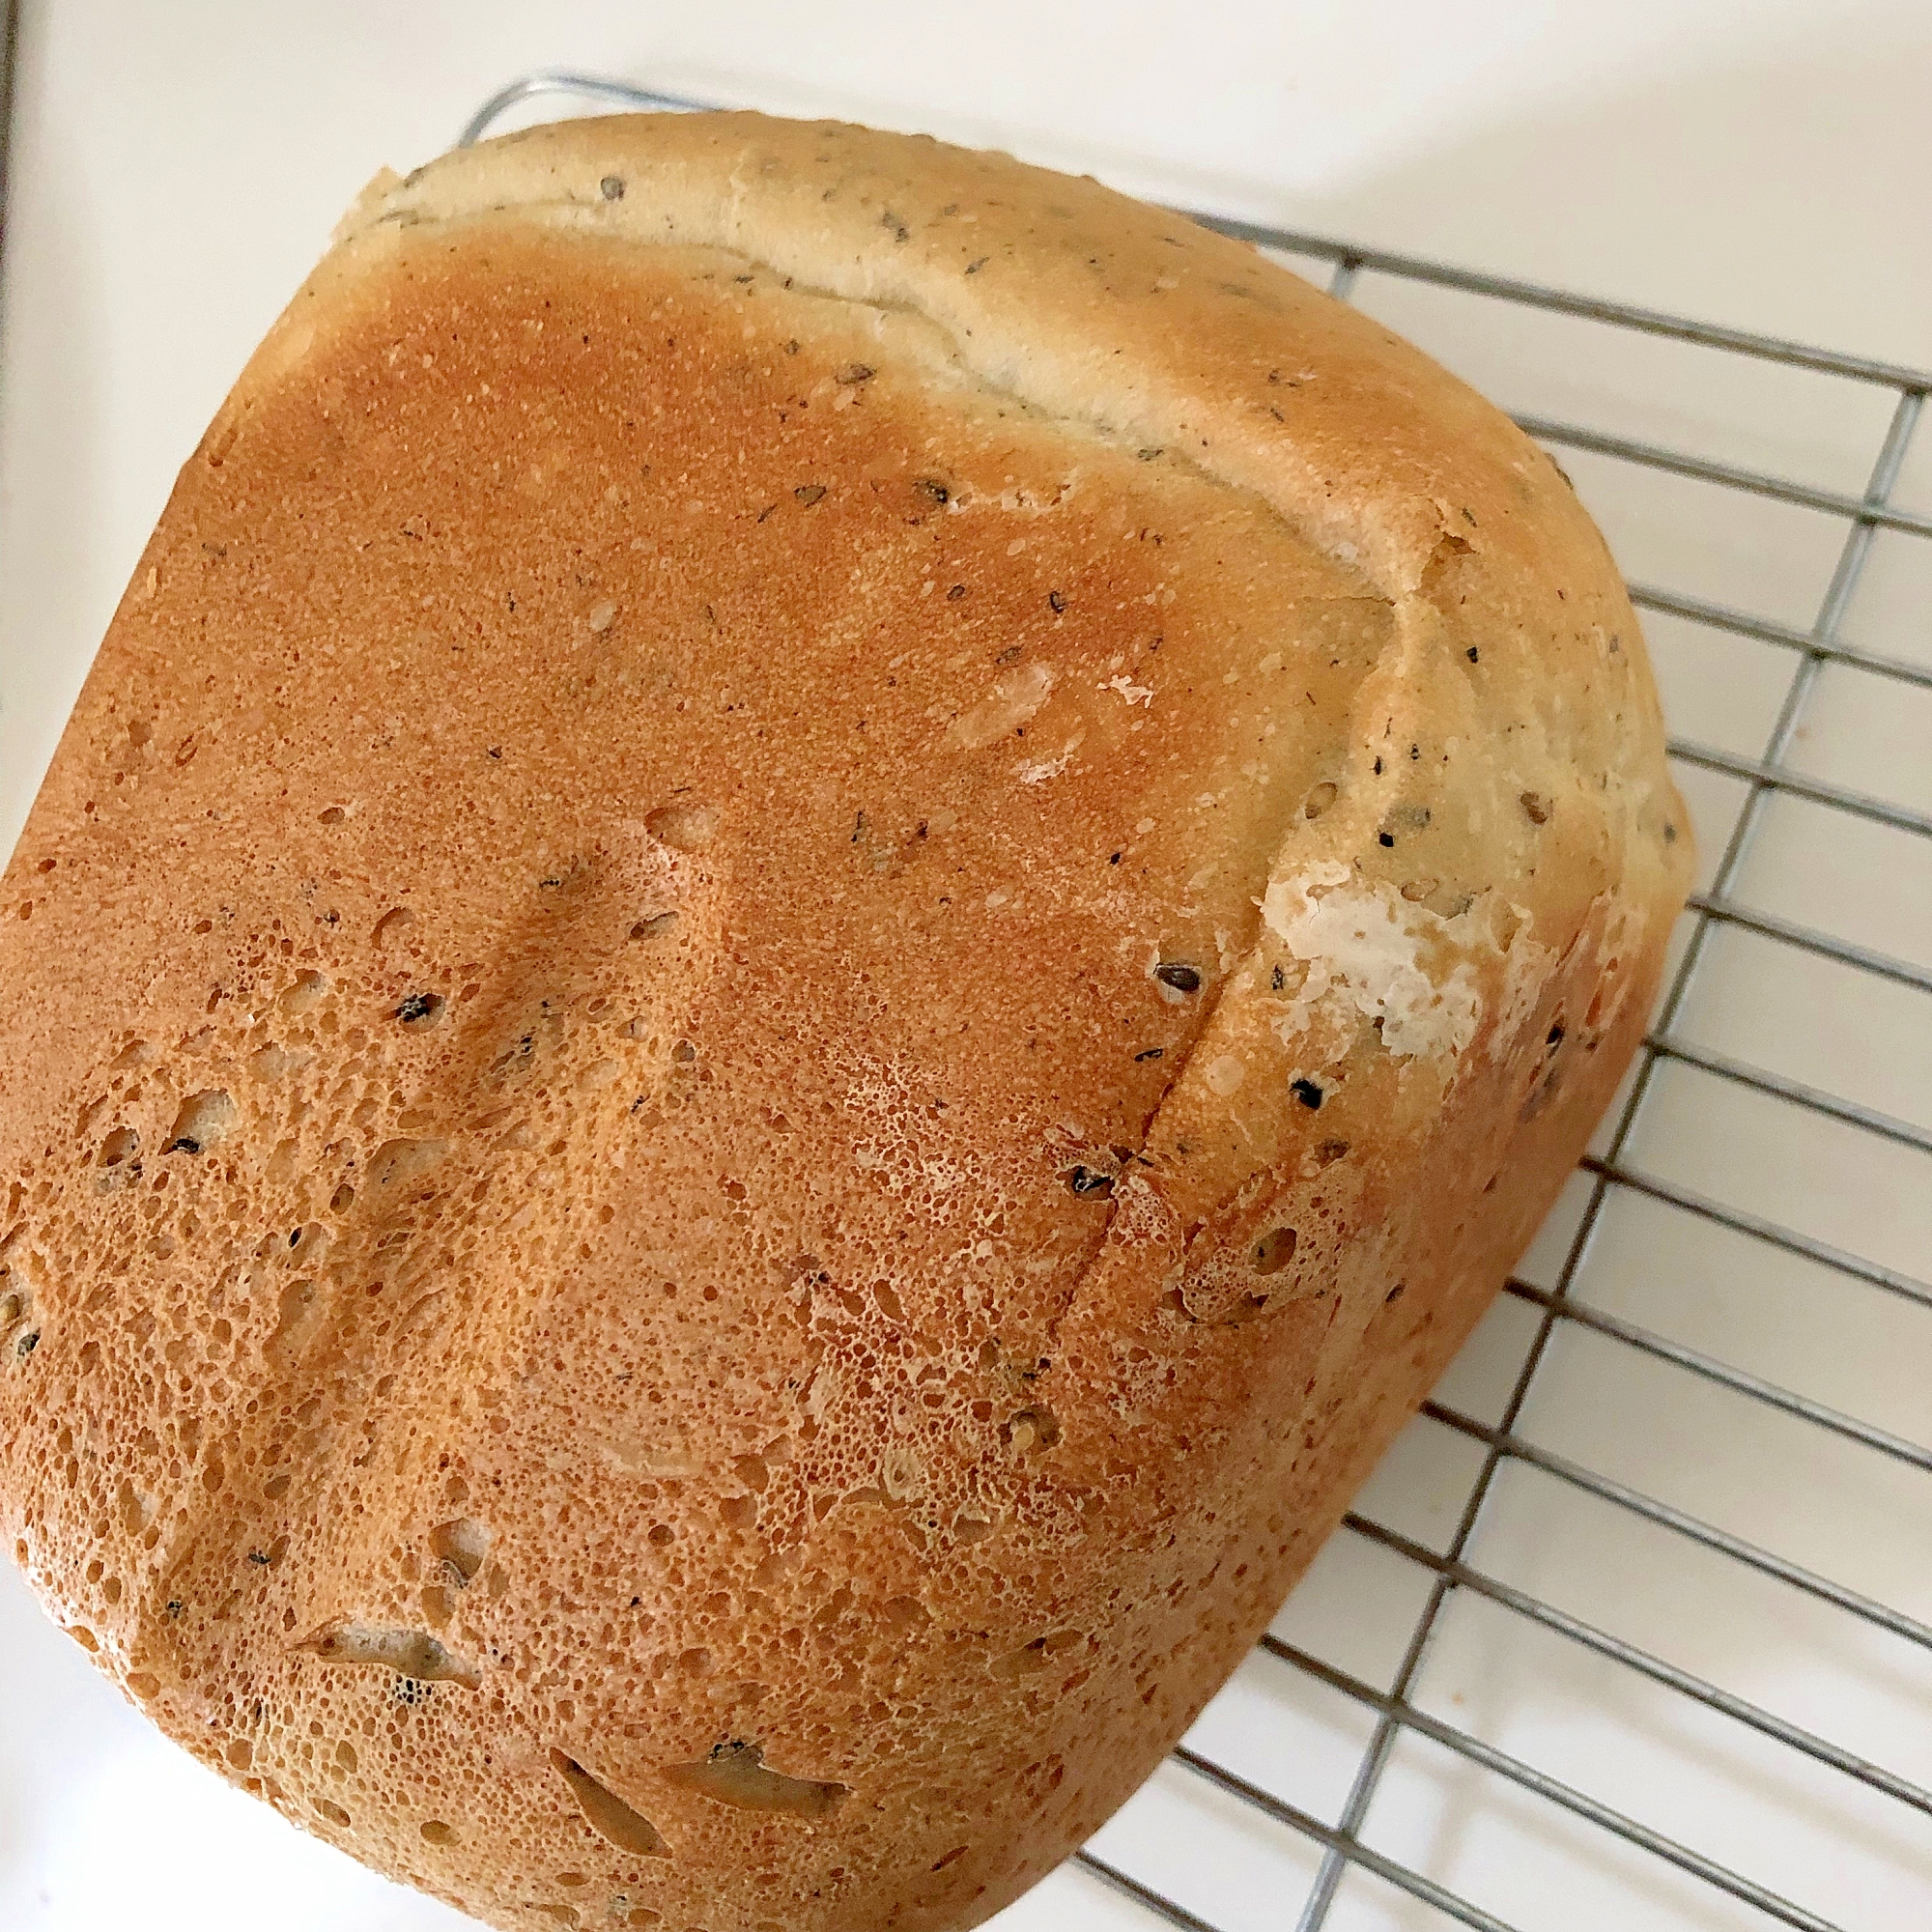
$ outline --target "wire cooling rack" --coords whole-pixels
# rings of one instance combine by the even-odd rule
[[[1900,502],[1932,477],[1912,447],[1932,374],[1232,218],[1194,218],[1319,273],[1505,401],[1548,399],[1516,418],[1565,462],[1634,580],[1673,722],[1700,726],[1670,744],[1704,852],[1652,1034],[1577,1176],[1507,1293],[1243,1669],[1137,1799],[1009,1918],[1013,1925],[1354,1928],[1790,1925],[1815,1932],[1932,1925],[1932,1133],[1922,1123],[1931,1078],[1932,719],[1932,518]],[[534,96],[692,111],[707,104],[585,74],[522,77],[478,109],[465,144]]]

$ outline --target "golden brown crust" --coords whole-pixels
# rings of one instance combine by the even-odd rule
[[[39,1590],[163,1727],[310,1829],[500,1925],[955,1926],[983,1918],[1054,1863],[1135,1786],[1231,1668],[1484,1304],[1558,1188],[1639,1035],[1690,860],[1637,628],[1602,543],[1547,457],[1420,355],[1244,248],[1096,186],[916,139],[722,115],[566,123],[450,156],[364,199],[189,463],[100,654],[7,876],[0,934],[3,1511]]]

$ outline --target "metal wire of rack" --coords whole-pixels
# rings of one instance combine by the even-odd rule
[[[1740,791],[1704,880],[1688,906],[1665,993],[1635,1068],[1577,1179],[1547,1281],[1524,1271],[1505,1288],[1529,1328],[1492,1420],[1438,1392],[1422,1415],[1477,1454],[1441,1547],[1360,1509],[1346,1517],[1346,1534],[1427,1579],[1385,1688],[1272,1631],[1256,1653],[1340,1696],[1371,1721],[1333,1816],[1325,1817],[1222,1760],[1189,1735],[1171,1759],[1179,1773],[1301,1839],[1317,1855],[1300,1905],[1277,1893],[1258,1921],[1318,1932],[1330,1923],[1350,1874],[1367,1874],[1421,1918],[1373,1918],[1374,1924],[1460,1924],[1483,1932],[1521,1929],[1375,1839],[1374,1811],[1400,1747],[1414,1739],[1691,1882],[1687,1925],[1779,1924],[1814,1932],[1842,1932],[1845,1925],[1431,1709],[1418,1690],[1452,1605],[1476,1601],[1641,1685],[1654,1687],[1895,1805],[1909,1830],[1906,1883],[1924,1882],[1918,1922],[1932,1922],[1932,1788],[1583,1614],[1475,1559],[1502,1479],[1520,1470],[1902,1643],[1920,1663],[1932,1656],[1932,1623],[1537,1438],[1525,1417],[1557,1346],[1570,1334],[1603,1342],[1921,1476],[1932,1472],[1932,1448],[1579,1292],[1582,1273],[1611,1209],[1631,1199],[1665,1210],[1667,1229],[1716,1229],[1754,1256],[1811,1267],[1833,1293],[1854,1285],[1920,1310],[1932,1309],[1932,1285],[1905,1269],[1640,1162],[1641,1128],[1672,1104],[1668,1078],[1682,1068],[1774,1106],[1920,1157],[1932,1156],[1932,1130],[1878,1106],[1712,1047],[1684,1023],[1723,964],[1715,956],[1732,934],[1841,969],[1857,983],[1932,995],[1932,966],[1752,900],[1749,861],[1782,800],[1919,841],[1932,838],[1932,812],[1808,772],[1796,753],[1823,676],[1842,670],[1905,693],[1932,693],[1932,663],[1861,643],[1845,628],[1880,533],[1921,544],[1932,535],[1932,517],[1893,500],[1932,382],[1930,373],[1240,219],[1190,212],[1204,225],[1303,264],[1324,264],[1331,296],[1356,300],[1362,279],[1467,297],[1502,311],[1539,312],[1860,385],[1889,400],[1861,491],[1823,489],[1767,469],[1523,411],[1516,420],[1544,444],[1823,516],[1843,526],[1823,593],[1805,623],[1651,582],[1632,582],[1633,601],[1652,615],[1790,659],[1756,754],[1692,739],[1670,740],[1678,771],[1715,775]],[[553,94],[625,107],[697,111],[712,104],[587,74],[552,71],[520,77],[482,104],[460,137],[470,144],[519,103]],[[1071,1863],[1147,1915],[1188,1932],[1224,1930],[1111,1848],[1080,1851]],[[1932,1675],[1900,1690],[1932,1726]],[[1932,1196],[1932,1169],[1912,1170],[1909,1183]],[[1709,1901],[1745,1917],[1708,1916]],[[1932,735],[1916,753],[1932,767]]]

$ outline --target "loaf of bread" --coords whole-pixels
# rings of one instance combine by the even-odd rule
[[[974,1924],[1058,1862],[1143,1780],[1251,1644],[1547,1211],[1640,1037],[1690,860],[1641,639],[1606,549],[1556,467],[1492,407],[1384,329],[1244,246],[1096,185],[923,139],[721,113],[547,126],[377,182],[247,369],[183,475],[115,619],[6,875],[0,927],[0,1522],[49,1610],[171,1737],[313,1833],[498,1926],[868,1932]]]

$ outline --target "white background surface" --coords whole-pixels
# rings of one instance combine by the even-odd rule
[[[0,344],[0,851],[10,844],[88,661],[181,460],[363,180],[440,151],[484,94],[528,66],[562,63],[776,111],[829,112],[1011,149],[1159,195],[1932,366],[1932,231],[1925,220],[1932,14],[1920,0],[1636,0],[1614,11],[1543,4],[1072,5],[573,7],[62,3],[26,8]],[[11,1571],[0,1572],[0,1927],[7,1931],[423,1932],[462,1922],[306,1839],[162,1744],[38,1612]],[[1932,1924],[1932,1824],[1776,1754],[1475,1602],[1458,1600],[1417,1701],[1852,1926]],[[1516,1469],[1506,1472],[1474,1551],[1481,1564],[1915,1777],[1932,1783],[1932,1679],[1925,1657]],[[1923,1617],[1932,1615],[1932,1512],[1924,1476],[1820,1442],[1754,1406],[1566,1329],[1523,1419],[1528,1434]],[[1885,424],[1883,394],[1368,280],[1361,298],[1510,404],[1673,442],[1857,493]],[[1576,1286],[1589,1299],[1924,1442],[1932,1434],[1927,1316],[1630,1196],[1617,1198]],[[1370,1838],[1523,1927],[1728,1926],[1761,1922],[1408,1743],[1399,1749]],[[1779,1112],[1679,1066],[1663,1076],[1634,1146],[1647,1166],[1922,1277],[1932,1255],[1932,1189],[1918,1156]],[[1924,998],[1732,933],[1680,1029],[1704,1044],[1924,1123],[1932,1059]],[[1564,457],[1633,575],[1808,626],[1844,532],[1840,523]],[[1099,1848],[1234,1932],[1291,1923],[1317,1860],[1310,1845],[1164,1770]],[[1781,801],[1743,882],[1751,900],[1913,959],[1932,960],[1932,871],[1915,841]],[[1202,1721],[1201,1746],[1321,1816],[1334,1816],[1370,1721],[1348,1700],[1258,1658]],[[1932,810],[1932,708],[1922,691],[1830,672],[1791,758],[1821,777]],[[1277,1629],[1365,1679],[1387,1682],[1427,1577],[1346,1534],[1329,1548]],[[1758,756],[1792,661],[1747,641],[1660,619],[1648,625],[1678,730]],[[1427,1543],[1447,1537],[1474,1465],[1469,1445],[1420,1422],[1372,1484],[1362,1509]],[[1932,544],[1882,539],[1846,630],[1878,649],[1932,659]],[[1521,1304],[1503,1304],[1450,1379],[1462,1406],[1493,1417],[1532,1326]],[[1070,1871],[1014,1909],[1009,1931],[1152,1923]],[[1329,1923],[1349,1930],[1447,1923],[1351,1878]],[[1685,784],[1713,860],[1742,788],[1708,777]],[[1932,432],[1908,466],[1907,499],[1932,506]],[[1561,1250],[1553,1236],[1525,1272],[1547,1281]]]

